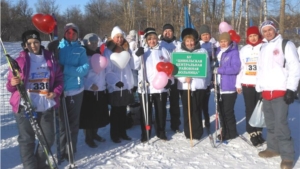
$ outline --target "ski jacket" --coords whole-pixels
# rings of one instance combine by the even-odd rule
[[[296,91],[298,83],[300,76],[300,67],[299,60],[296,49],[295,45],[290,41],[288,41],[285,47],[285,54],[283,53],[282,48],[282,39],[281,35],[277,35],[275,38],[270,41],[263,39],[264,43],[262,45],[261,50],[258,61],[257,79],[257,83],[256,88],[257,92],[278,90],[283,91],[289,89],[293,91]]]
[[[191,81],[190,88],[191,91],[194,91],[198,89],[206,89],[209,84],[210,86],[211,79],[211,75],[210,62],[209,57],[207,52],[204,48],[200,48],[193,51],[192,53],[203,53],[207,54],[207,75],[205,78],[195,77],[191,77]],[[177,88],[180,90],[188,90],[188,83],[185,82],[186,77],[177,77],[178,81]],[[184,52],[191,53],[182,49],[177,49],[176,52]]]
[[[50,92],[54,92],[57,96],[53,99],[56,103],[55,108],[59,108],[59,100],[60,96],[63,91],[63,75],[60,66],[52,54],[52,53],[44,49],[42,51],[46,61],[48,68],[50,72],[49,91]],[[21,79],[24,83],[25,87],[26,86],[28,79],[29,75],[30,63],[30,57],[28,53],[29,52],[23,51],[21,52],[20,52],[19,56],[16,60],[20,68],[20,75]],[[10,100],[10,103],[12,107],[13,112],[17,113],[19,108],[20,102],[21,97],[19,92],[17,90],[16,86],[11,86],[11,79],[13,75],[10,69],[8,75],[7,79],[8,79],[6,86],[7,90],[12,93]]]
[[[255,86],[256,82],[257,67],[257,63],[261,47],[262,44],[260,43],[259,45],[253,46],[249,44],[245,45],[240,51],[241,69],[237,77],[236,84],[236,88],[241,88],[242,85],[246,85]]]
[[[217,73],[221,75],[220,86],[222,91],[226,92],[227,91],[236,91],[235,85],[236,83],[236,78],[240,70],[241,64],[238,48],[237,44],[234,42],[232,42],[228,49],[222,53],[221,58],[221,60],[219,64],[220,68],[219,66]],[[220,47],[219,46],[216,55],[217,56],[220,51]]]
[[[106,74],[106,80],[108,92],[111,93],[115,91],[119,91],[127,89],[127,90],[131,90],[134,86],[134,81],[132,71],[134,68],[133,59],[131,55],[131,52],[128,48],[128,51],[130,55],[130,59],[124,69],[120,69],[119,67],[112,63],[110,57],[113,53],[110,49],[106,48],[104,52],[104,56],[108,59],[108,64],[105,70]],[[122,88],[115,86],[120,80],[124,85]]]
[[[105,75],[106,75],[105,70],[100,71],[100,73],[96,73],[92,68],[92,66],[90,66],[88,73],[84,78],[84,90],[92,91],[94,90],[91,90],[91,86],[94,84],[98,87],[98,91],[102,91],[106,90],[106,86]],[[97,53],[99,54],[100,52],[97,48],[97,52],[94,52],[88,49],[85,50],[89,51],[91,52],[87,52],[89,64],[92,65],[91,60],[93,53],[95,54]]]
[[[62,39],[59,44],[59,63],[63,66],[64,82],[64,91],[76,90],[80,90],[84,85],[84,77],[88,72],[90,68],[87,57],[85,48],[81,46],[80,42],[76,41],[72,42],[68,42],[66,39]]]
[[[134,64],[134,68],[139,71],[138,72],[138,82],[139,84],[143,81],[143,71],[141,68],[141,57],[143,57],[145,65],[146,79],[144,79],[145,80],[149,83],[149,87],[147,89],[149,94],[150,93],[160,93],[167,92],[168,90],[164,88],[159,90],[154,88],[152,84],[151,84],[158,72],[156,68],[156,65],[160,62],[170,62],[170,57],[169,53],[166,49],[159,45],[157,45],[157,46],[153,48],[145,47],[144,50],[144,55],[140,56],[140,57],[135,55],[136,50],[133,52]],[[138,92],[141,93],[141,88],[138,88]]]

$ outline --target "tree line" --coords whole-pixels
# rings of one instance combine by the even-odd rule
[[[184,25],[184,6],[188,6],[192,22],[197,31],[203,23],[211,26],[211,32],[215,38],[218,34],[218,26],[220,22],[225,21],[230,24],[233,28],[240,36],[243,44],[248,25],[254,25],[258,26],[263,20],[268,19],[275,21],[278,25],[280,29],[280,33],[286,38],[291,39],[296,43],[300,43],[300,39],[299,35],[300,29],[300,10],[299,12],[300,2],[291,0],[233,0],[229,1],[221,0],[109,0],[89,0],[84,6],[84,11],[80,10],[79,6],[71,6],[64,10],[60,10],[59,2],[55,0],[38,0],[34,9],[30,7],[27,0],[19,0],[13,4],[10,0],[1,0],[1,38],[5,41],[19,41],[22,32],[29,29],[35,29],[31,21],[31,17],[36,13],[49,14],[55,13],[57,20],[59,37],[63,37],[63,28],[66,23],[72,22],[79,26],[79,37],[81,38],[86,34],[92,32],[98,34],[101,38],[105,35],[109,36],[113,27],[117,25],[121,27],[126,34],[133,29],[138,30],[142,30],[148,27],[156,28],[158,33],[162,33],[162,27],[165,23],[169,23],[173,25],[175,29],[175,35],[179,40],[180,32]],[[43,41],[49,39],[48,35],[41,33]]]

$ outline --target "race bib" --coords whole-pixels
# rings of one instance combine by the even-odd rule
[[[32,72],[31,77],[28,81],[29,86],[29,90],[27,90],[31,93],[36,93],[42,95],[47,95],[49,90],[49,77],[48,72],[40,72],[38,73],[33,73]]]
[[[245,67],[246,65],[245,75],[256,76],[257,66],[257,59],[256,57],[254,58],[246,58]]]

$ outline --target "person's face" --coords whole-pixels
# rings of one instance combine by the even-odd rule
[[[209,42],[209,41],[211,37],[209,33],[205,33],[201,34],[201,40],[205,42]]]
[[[194,38],[187,38],[184,42],[184,43],[187,48],[187,49],[191,50],[195,48],[195,42]]]
[[[157,35],[153,34],[151,34],[147,36],[146,41],[147,41],[147,45],[150,47],[155,47],[158,43],[158,39]]]
[[[229,41],[228,41],[224,39],[225,40],[220,40],[219,43],[221,48],[227,48],[229,45]]]
[[[275,38],[276,34],[276,33],[273,27],[271,26],[265,26],[262,30],[262,34],[265,39],[269,41]]]
[[[72,29],[68,29],[68,31],[66,31],[65,36],[66,39],[71,42],[72,41],[76,41],[78,39],[78,35],[77,32]]]
[[[113,42],[119,46],[121,46],[123,44],[124,40],[123,34],[119,33],[120,34],[116,34],[113,38]]]
[[[39,40],[35,39],[28,39],[26,43],[25,42],[25,46],[29,51],[30,52],[35,54],[39,54],[41,44]]]
[[[250,34],[248,37],[249,42],[253,44],[254,44],[258,41],[259,37],[257,34]]]
[[[163,37],[171,39],[173,38],[173,31],[170,29],[165,29],[163,33]]]
[[[96,50],[98,47],[98,41],[89,41],[87,45],[87,48],[93,51],[97,51]]]

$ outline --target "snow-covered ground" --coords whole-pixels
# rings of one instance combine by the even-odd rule
[[[240,138],[233,139],[226,145],[222,144],[216,148],[212,148],[205,131],[200,141],[193,140],[193,147],[191,147],[190,140],[186,139],[183,133],[178,133],[174,134],[171,130],[168,120],[166,128],[168,141],[161,141],[156,137],[152,137],[148,144],[143,144],[139,141],[141,132],[139,126],[134,126],[128,130],[128,135],[134,139],[131,141],[123,141],[118,144],[111,142],[109,135],[109,125],[104,128],[99,129],[98,134],[106,138],[106,142],[102,143],[97,143],[98,147],[93,149],[88,147],[84,141],[84,136],[81,130],[79,134],[77,148],[78,152],[75,155],[76,164],[78,168],[87,169],[94,169],[103,168],[108,169],[112,168],[133,169],[148,168],[197,169],[221,169],[225,168],[244,169],[269,169],[280,168],[281,159],[277,157],[270,159],[263,159],[258,156],[258,152],[266,147],[266,145],[258,149],[250,146]],[[11,113],[11,109],[8,101],[10,94],[6,91],[5,86],[8,67],[2,49],[1,50],[1,60],[0,69],[1,77],[0,88],[1,92],[0,96],[1,132],[1,169],[8,169],[12,168],[17,169],[22,168],[17,139],[18,133],[15,122],[14,117]],[[300,157],[300,103],[297,99],[290,107],[288,120],[294,142],[295,150],[295,164],[294,168],[300,168],[299,155]],[[245,131],[244,103],[242,94],[238,96],[235,106],[235,110],[238,132],[248,138],[248,136]],[[4,42],[8,54],[15,58],[21,50],[20,42]],[[211,126],[215,126],[215,104],[213,100],[213,91],[210,98],[210,104]],[[64,168],[69,164],[65,161],[58,168]],[[55,155],[55,144],[52,149]],[[264,129],[264,137],[267,135]],[[47,42],[42,43],[47,45]]]

